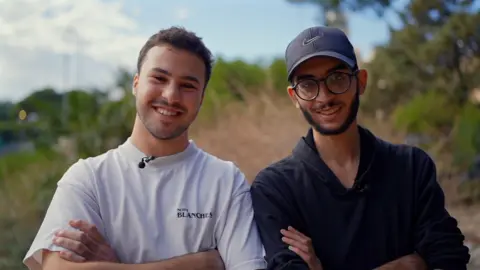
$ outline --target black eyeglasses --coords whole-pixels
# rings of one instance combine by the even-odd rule
[[[353,74],[351,73],[341,72],[337,71],[329,74],[328,76],[323,79],[305,79],[301,80],[294,85],[293,88],[298,97],[306,101],[310,101],[316,99],[320,92],[320,85],[323,81],[326,88],[330,93],[338,95],[344,93],[349,89],[351,85],[352,77],[356,76],[357,72],[356,70]]]

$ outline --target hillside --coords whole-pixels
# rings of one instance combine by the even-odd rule
[[[193,138],[200,147],[222,158],[233,161],[243,170],[250,181],[254,178],[257,172],[269,164],[289,154],[301,136],[305,134],[308,127],[301,115],[289,101],[279,96],[269,97],[264,96],[260,98],[250,99],[247,107],[237,104],[229,108],[214,126],[204,126],[200,123],[193,128]],[[472,248],[472,264],[479,265],[469,269],[480,269],[480,219],[480,206],[465,206],[456,204],[458,180],[452,179],[439,179],[445,192],[449,211],[459,221],[459,226],[466,236],[468,245]],[[359,122],[381,138],[396,143],[402,143],[405,137],[393,128],[391,124],[386,121],[376,121],[369,118],[362,118]]]

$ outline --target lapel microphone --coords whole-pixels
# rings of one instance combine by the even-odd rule
[[[151,161],[155,160],[156,157],[154,156],[146,156],[148,157],[143,157],[140,162],[139,161],[138,167],[141,169],[145,168],[148,162],[149,163]]]

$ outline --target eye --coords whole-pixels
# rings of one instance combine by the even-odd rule
[[[153,79],[154,77],[155,81],[160,82],[165,82],[168,80],[164,77],[160,76],[154,76]]]
[[[180,85],[184,88],[193,89],[197,88],[193,85],[188,83],[187,83]]]
[[[335,81],[340,81],[345,80],[348,75],[344,73],[332,73],[329,77],[330,80]]]
[[[180,83],[180,88],[185,91],[196,91],[197,89],[198,88],[194,85],[190,83],[182,83],[181,85]]]
[[[311,80],[306,80],[299,83],[298,86],[301,90],[313,90],[317,88],[317,83]]]

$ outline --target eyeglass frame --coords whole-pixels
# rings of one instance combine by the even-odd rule
[[[323,83],[328,92],[334,95],[339,95],[344,93],[348,91],[350,88],[352,81],[352,77],[356,77],[359,71],[358,69],[352,73],[340,71],[335,71],[329,74],[323,78],[321,79],[310,78],[302,80],[292,85],[292,88],[295,92],[297,96],[301,99],[305,101],[311,101],[316,99],[320,93],[321,83]],[[327,86],[326,81],[329,77],[330,76],[339,73],[347,75],[348,75],[349,81],[348,87],[343,91],[338,93],[336,92],[331,91],[329,87]],[[314,81],[317,85],[317,92],[315,96],[313,98],[309,99],[305,99],[300,96],[297,91],[297,88],[299,84],[307,80]]]

